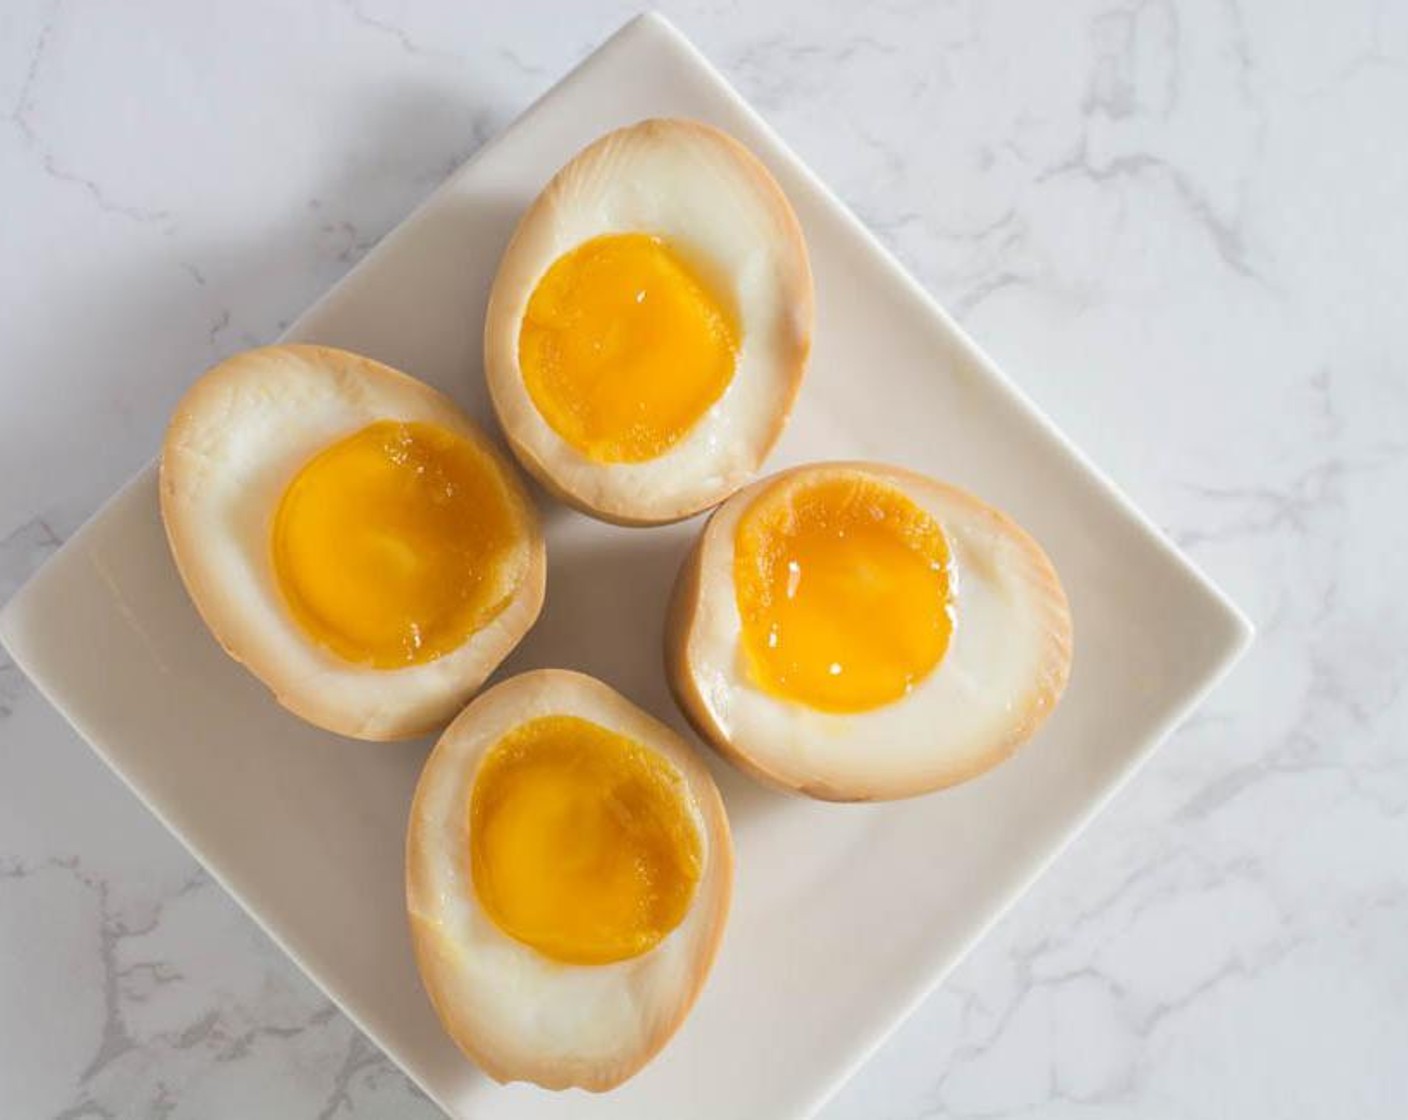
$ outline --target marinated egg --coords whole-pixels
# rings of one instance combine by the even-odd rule
[[[522,219],[498,269],[486,315],[485,358],[489,390],[509,442],[525,467],[561,498],[589,513],[624,525],[674,521],[715,504],[752,477],[781,432],[801,381],[810,343],[813,309],[811,274],[799,224],[779,186],[753,154],[716,128],[688,120],[648,120],[608,134],[582,151],[555,176]]]
[[[453,402],[421,382],[364,357],[325,347],[275,346],[237,354],[205,374],[177,405],[163,448],[160,476],[161,511],[176,564],[198,611],[215,637],[293,712],[328,730],[364,739],[404,739],[445,725],[521,638],[539,614],[544,592],[544,554],[537,516],[513,468]]]
[[[774,785],[830,800],[867,800],[903,797],[958,783],[993,766],[1036,732],[1065,689],[1071,654],[1071,618],[1057,574],[1039,546],[1009,518],[962,491],[898,468],[862,462],[802,466],[752,485],[715,510],[678,579],[665,643],[671,685],[686,715],[707,740],[746,770]]]
[[[413,942],[423,982],[446,1031],[466,1054],[499,1081],[528,1080],[548,1088],[609,1089],[633,1075],[668,1041],[696,999],[719,945],[731,893],[733,849],[722,801],[706,767],[678,735],[593,677],[561,670],[537,670],[514,677],[482,693],[446,730],[425,765],[412,806],[407,845],[407,895]]]

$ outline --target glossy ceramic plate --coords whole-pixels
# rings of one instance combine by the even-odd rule
[[[1068,695],[1040,736],[1011,762],[957,790],[896,805],[838,806],[786,799],[760,789],[711,758],[733,821],[739,860],[734,910],[717,966],[693,1015],[658,1060],[625,1087],[601,1097],[494,1085],[444,1037],[415,974],[403,906],[402,852],[409,797],[427,745],[377,745],[344,740],[298,722],[217,648],[198,620],[173,569],[159,520],[153,467],[130,482],[6,607],[0,633],[17,662],[96,750],[320,986],[452,1116],[490,1120],[524,1117],[780,1117],[813,1112],[1009,905],[1245,647],[1251,630],[1235,609],[1043,419],[674,29],[656,17],[632,22],[470,161],[287,335],[361,351],[434,383],[492,426],[480,363],[482,316],[491,277],[518,215],[558,166],[597,134],[646,116],[681,115],[712,121],[744,141],[773,169],[805,226],[818,286],[815,352],[796,414],[769,469],[812,458],[881,458],[952,480],[1013,513],[1045,545],[1063,575],[1074,613],[1077,653]],[[615,530],[546,502],[550,586],[544,616],[503,672],[550,664],[590,671],[683,730],[661,674],[660,637],[666,594],[696,524],[649,530]]]

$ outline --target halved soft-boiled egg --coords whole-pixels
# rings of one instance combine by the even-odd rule
[[[461,1049],[497,1081],[527,1080],[552,1089],[606,1090],[631,1077],[667,1042],[696,999],[719,945],[731,895],[733,848],[722,801],[707,768],[678,735],[593,677],[563,670],[536,670],[511,678],[482,693],[447,729],[424,766],[412,808],[407,841],[407,900],[414,948],[423,982],[444,1027]]]
[[[160,465],[160,507],[176,564],[198,611],[217,640],[273,691],[280,703],[316,725],[360,739],[394,739],[422,734],[446,724],[534,623],[543,602],[546,560],[536,513],[514,469],[455,403],[423,383],[365,357],[326,347],[291,345],[250,350],[222,362],[199,379],[178,405],[167,432]]]
[[[867,463],[826,463],[790,469],[741,491],[715,511],[679,575],[665,639],[670,683],[687,717],[707,740],[741,767],[771,784],[829,800],[871,800],[909,796],[957,783],[992,767],[1030,737],[1050,713],[1065,687],[1072,652],[1068,604],[1055,571],[1041,548],[1009,518],[963,491],[900,468]]]
[[[813,320],[812,280],[800,226],[783,192],[763,165],[738,142],[711,126],[688,120],[655,119],[617,130],[592,143],[558,172],[522,219],[498,269],[486,315],[485,358],[490,394],[510,444],[525,466],[558,496],[592,515],[624,525],[675,521],[713,505],[751,479],[780,434],[802,380]]]

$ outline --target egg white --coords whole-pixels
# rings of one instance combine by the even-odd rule
[[[717,503],[751,478],[780,434],[799,387],[809,349],[813,312],[812,281],[801,229],[781,189],[753,155],[721,131],[692,120],[647,120],[604,136],[583,150],[559,172],[522,219],[496,275],[486,318],[485,357],[489,389],[509,442],[526,467],[556,494],[589,513],[624,525],[674,521]],[[598,235],[632,232],[655,234],[681,249],[703,272],[711,288],[736,310],[741,335],[734,376],[724,394],[680,441],[657,458],[638,463],[600,463],[584,455],[556,433],[538,411],[525,386],[518,358],[519,333],[529,299],[542,276],[559,257]]]
[[[962,491],[898,468],[865,463],[833,463],[800,467],[760,481],[735,495],[712,515],[677,583],[666,645],[671,684],[683,709],[700,732],[723,753],[767,783],[829,800],[872,800],[907,796],[958,783],[998,763],[1029,737],[1052,710],[1064,687],[1070,663],[1071,635],[1069,609],[1053,567],[1036,543],[1007,517]],[[948,543],[955,620],[948,649],[937,667],[896,702],[857,713],[826,713],[771,694],[754,685],[745,663],[733,572],[735,532],[741,515],[765,489],[780,480],[800,481],[859,472],[896,487],[935,519]]]
[[[664,1045],[692,1006],[718,948],[731,895],[733,852],[722,802],[708,770],[678,735],[596,679],[564,670],[537,670],[514,677],[481,694],[446,730],[424,767],[413,803],[407,841],[407,901],[416,956],[427,992],[450,1036],[487,1073],[499,1081],[528,1080],[553,1090],[576,1086],[595,1091],[610,1089],[635,1073]],[[469,800],[481,759],[506,733],[525,722],[548,715],[571,715],[592,721],[656,751],[683,776],[687,806],[701,837],[702,873],[684,920],[651,950],[627,961],[587,965],[558,962],[505,934],[481,907],[473,885],[469,851]]]
[[[543,602],[545,575],[543,543],[534,508],[512,466],[453,402],[423,383],[366,358],[326,347],[287,345],[254,349],[229,358],[203,376],[177,406],[163,448],[160,477],[161,510],[175,561],[197,609],[217,640],[273,691],[279,702],[311,723],[345,735],[374,740],[411,737],[445,725],[533,624]],[[521,541],[502,568],[503,590],[512,596],[498,615],[457,648],[434,660],[399,669],[379,669],[348,663],[310,638],[287,611],[272,560],[272,523],[287,486],[308,461],[331,444],[376,421],[427,421],[452,431],[487,451],[498,467],[522,529]]]

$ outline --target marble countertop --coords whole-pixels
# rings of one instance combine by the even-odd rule
[[[826,1109],[827,1120],[936,1117],[1399,1117],[1408,1103],[1408,552],[1408,210],[1408,6],[1377,0],[1113,0],[743,5],[701,0],[664,9],[1055,420],[1255,618],[1260,640],[1232,678]],[[154,451],[169,408],[191,376],[222,355],[274,337],[467,156],[633,12],[609,0],[569,5],[325,0],[295,5],[14,0],[0,19],[0,601]],[[0,1117],[431,1117],[438,1113],[272,945],[0,655]]]

